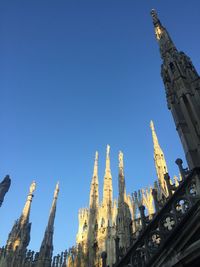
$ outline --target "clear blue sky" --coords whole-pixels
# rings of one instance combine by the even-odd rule
[[[93,169],[94,151],[99,150],[99,177],[101,188],[104,174],[106,144],[111,144],[111,163],[115,198],[117,194],[118,150],[124,151],[127,191],[132,192],[137,189],[152,184],[156,177],[153,159],[153,148],[149,122],[153,118],[161,146],[165,153],[169,171],[172,176],[178,172],[174,162],[177,157],[183,157],[183,151],[170,113],[167,108],[163,84],[160,75],[160,66],[161,62],[149,10],[156,8],[163,23],[168,29],[178,48],[186,52],[192,59],[198,71],[200,70],[200,36],[199,32],[200,20],[200,2],[196,0],[185,1],[179,0],[157,1],[145,0],[141,1],[127,0],[116,1],[106,0],[87,0],[43,1],[39,0],[19,1],[1,0],[0,5],[0,120],[1,124],[0,139],[0,177],[10,174],[12,181],[11,188],[0,211],[0,246],[4,245],[15,219],[19,217],[25,201],[30,183],[35,179],[37,186],[31,212],[32,230],[30,249],[39,249],[46,225],[55,185],[58,179],[61,183],[55,224],[54,245],[56,253],[74,244],[78,226],[78,208],[88,206],[90,183]]]

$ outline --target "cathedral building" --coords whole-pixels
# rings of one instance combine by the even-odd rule
[[[110,165],[110,146],[107,145],[106,153],[105,172],[103,182],[103,199],[99,198],[98,151],[95,155],[93,172],[91,181],[88,208],[80,209],[78,215],[79,224],[76,239],[76,244],[71,248],[53,257],[53,244],[54,222],[59,189],[59,184],[56,185],[47,225],[39,252],[28,250],[31,233],[31,224],[29,219],[33,197],[36,186],[35,181],[31,184],[25,205],[21,215],[12,228],[5,246],[0,249],[0,267],[115,267],[142,267],[199,266],[200,262],[200,127],[200,79],[189,57],[182,52],[178,51],[169,34],[158,18],[156,11],[152,9],[151,13],[157,41],[159,45],[162,60],[161,73],[165,87],[168,107],[172,114],[180,139],[182,143],[189,168],[183,168],[181,159],[176,160],[180,173],[179,177],[170,178],[164,154],[160,146],[153,121],[149,122],[152,134],[154,153],[154,161],[158,180],[149,188],[142,189],[129,194],[126,192],[123,154],[120,150],[118,157],[118,198],[113,200],[113,180]],[[2,184],[2,190],[0,185],[0,198],[2,203],[5,194],[8,190],[9,186]]]

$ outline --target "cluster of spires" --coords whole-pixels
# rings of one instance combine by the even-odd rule
[[[31,223],[29,221],[32,200],[36,186],[35,180],[33,181],[30,187],[26,202],[20,217],[15,223],[8,237],[6,248],[7,251],[20,251],[21,254],[25,253],[30,240]],[[37,267],[44,266],[50,266],[53,254],[53,243],[54,223],[56,211],[56,206],[59,190],[59,183],[57,183],[54,193],[53,200],[47,225],[40,249],[36,256],[37,260]],[[125,201],[125,198],[129,198],[130,203],[137,202],[142,202],[147,208],[150,215],[154,213],[152,192],[152,188],[148,189],[144,189],[131,196],[126,196],[124,173],[123,153],[120,150],[119,155],[119,197],[118,201],[119,205]],[[159,185],[162,192],[166,197],[167,192],[164,175],[167,171],[167,167],[163,152],[158,141],[153,122],[151,120],[150,126],[152,131],[152,135],[154,147],[154,159],[158,176]],[[103,198],[102,205],[107,207],[107,216],[106,221],[110,219],[113,200],[112,178],[110,166],[110,146],[107,144],[106,155],[106,163],[104,179],[103,194]],[[89,205],[89,209],[96,209],[99,205],[99,196],[98,165],[98,151],[95,154],[94,166],[91,185]],[[84,214],[89,211],[86,209],[79,210],[79,216],[86,215]],[[132,211],[133,214],[136,211]]]
[[[152,16],[155,29],[155,33],[159,44],[161,56],[164,62],[162,66],[162,74],[166,89],[168,106],[172,111],[178,131],[182,141],[188,163],[191,169],[198,166],[200,161],[200,138],[199,129],[200,129],[198,108],[195,101],[199,100],[199,91],[195,90],[199,80],[198,75],[189,58],[182,52],[178,52],[166,29],[162,25],[155,11],[151,11]],[[149,125],[151,126],[154,148],[154,159],[159,183],[154,185],[154,189],[150,189],[140,190],[137,194],[136,191],[132,197],[140,207],[142,200],[150,212],[152,206],[147,207],[152,201],[153,197],[155,201],[155,189],[158,189],[160,200],[167,197],[170,193],[169,188],[173,183],[170,178],[166,179],[167,171],[167,167],[164,155],[157,138],[153,122]],[[30,230],[31,226],[29,219],[31,204],[35,187],[35,182],[33,182],[30,188],[26,203],[21,216],[15,223],[11,232],[9,235],[5,251],[20,251],[21,255],[25,253],[30,239]],[[37,267],[45,267],[51,264],[53,249],[53,228],[56,210],[56,205],[59,188],[57,183],[48,223],[40,250],[37,256]],[[193,85],[187,92],[183,91],[181,96],[172,92],[171,83],[176,74],[176,67],[173,61],[173,53],[182,60],[185,70],[181,70],[187,78]],[[103,198],[103,205],[108,208],[108,220],[110,215],[110,209],[113,197],[112,186],[112,178],[110,168],[110,147],[107,146],[105,175],[104,179]],[[96,151],[93,176],[91,185],[89,209],[94,209],[99,205],[98,182],[98,154]],[[119,152],[119,200],[123,202],[125,194],[125,185],[123,167],[123,153]],[[175,97],[181,99],[186,92],[188,98],[192,97],[196,100],[191,102],[193,115],[188,115],[187,104],[187,99],[183,99],[185,102],[177,114],[174,108]],[[181,128],[182,126],[180,122],[179,114],[183,115],[184,125],[187,129],[187,135]],[[174,177],[175,187],[179,184],[178,178]],[[170,67],[172,75],[168,77],[168,67]],[[66,258],[66,254],[62,254],[62,258]],[[190,89],[194,94],[188,93]],[[176,106],[177,110],[181,106]],[[181,164],[179,159],[178,165]],[[159,207],[155,204],[155,208]],[[54,265],[56,264],[54,259]]]

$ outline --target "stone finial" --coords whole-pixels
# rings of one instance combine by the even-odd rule
[[[29,221],[29,216],[31,207],[31,203],[33,198],[33,194],[36,188],[36,183],[37,182],[33,181],[30,186],[29,189],[29,193],[27,197],[27,200],[24,207],[21,218],[20,222],[22,224],[20,225],[25,224]]]
[[[36,183],[34,180],[30,186],[29,190],[29,194],[31,194],[31,196],[34,192],[36,188]]]

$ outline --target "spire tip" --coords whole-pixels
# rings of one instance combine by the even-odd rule
[[[95,161],[99,160],[98,159],[98,151],[96,151],[95,154]]]
[[[59,189],[59,181],[58,181],[55,188],[54,194],[54,198],[57,198],[58,197]]]
[[[154,25],[158,23],[159,21],[157,13],[155,9],[152,9],[150,13],[152,17],[153,21],[153,23]]]
[[[121,151],[119,151],[119,157],[118,155],[119,163],[119,168],[123,168],[123,152]]]
[[[154,124],[152,120],[150,122],[150,127],[152,130],[153,132],[154,128]]]
[[[110,153],[110,145],[107,145],[106,153],[108,157]]]

